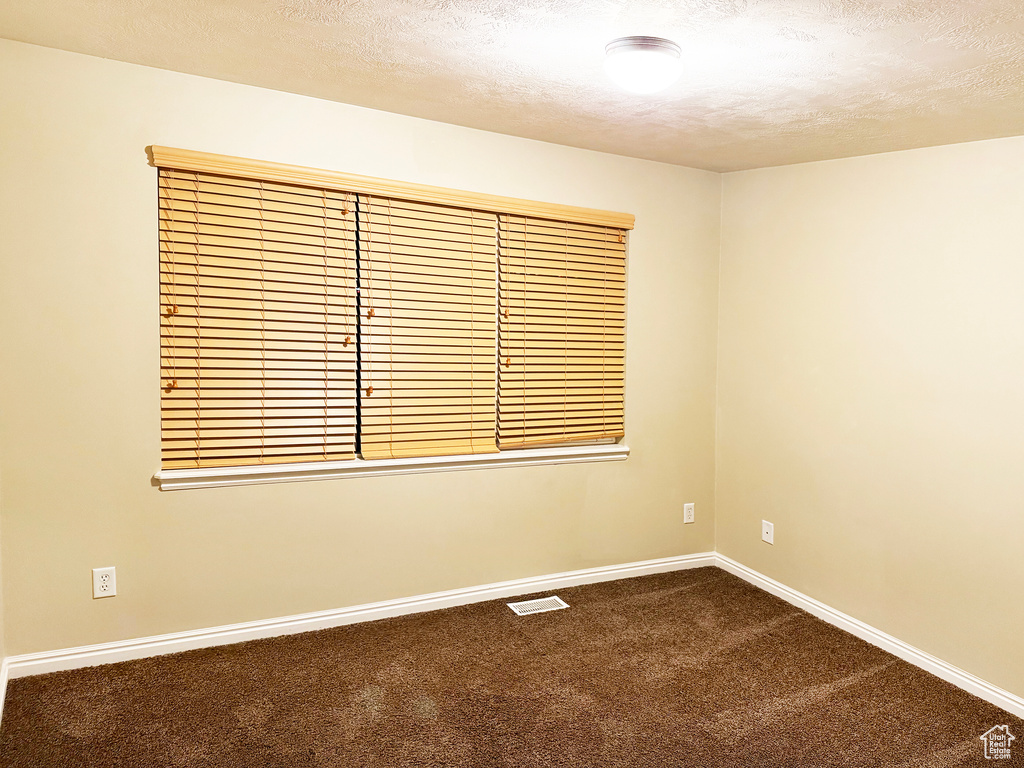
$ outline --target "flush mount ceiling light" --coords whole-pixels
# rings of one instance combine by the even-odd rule
[[[623,89],[637,94],[650,94],[663,90],[673,84],[681,74],[680,47],[675,43],[664,38],[644,36],[630,36],[616,39],[607,44],[605,66],[609,78]]]

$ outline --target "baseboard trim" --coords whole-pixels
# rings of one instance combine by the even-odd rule
[[[257,639],[322,629],[550,590],[650,574],[715,565],[714,552],[694,554],[532,577],[324,611],[217,627],[10,657],[4,660],[4,668],[11,679],[27,676],[142,658]]]
[[[726,571],[845,631],[858,637],[954,685],[1019,717],[1024,719],[1024,699],[1000,688],[865,623],[745,566],[723,554],[716,554],[716,565]]]
[[[3,658],[0,662],[0,721],[2,721],[2,715],[6,692],[7,685],[9,677],[9,663],[8,658]]]

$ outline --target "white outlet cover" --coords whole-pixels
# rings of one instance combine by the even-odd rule
[[[694,503],[685,503],[684,506],[684,523],[693,523],[695,519]]]
[[[93,598],[95,599],[116,596],[116,574],[115,567],[110,567],[98,568],[92,569],[93,591]]]
[[[762,540],[770,544],[774,544],[774,527],[773,523],[763,520],[762,521]]]

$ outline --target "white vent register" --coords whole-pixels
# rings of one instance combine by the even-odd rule
[[[551,596],[543,598],[507,604],[516,614],[520,616],[568,608],[569,606],[557,596]]]

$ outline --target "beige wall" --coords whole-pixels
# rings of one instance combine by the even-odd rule
[[[719,175],[512,138],[296,96],[0,41],[0,470],[3,476],[3,581],[8,653],[17,654],[305,612],[553,572],[713,549],[713,458],[720,195]],[[143,152],[150,143],[211,151],[506,195],[635,213],[637,224],[630,241],[627,379],[627,441],[633,453],[626,462],[329,481],[195,491],[159,492],[149,480],[159,465],[156,177]],[[120,595],[96,602],[90,598],[90,568],[116,565]],[[683,527],[681,506],[696,501],[699,522]]]
[[[1024,213],[1024,139],[1016,138],[726,175],[724,179],[718,399],[717,550],[1018,695],[1024,695],[1024,600]],[[775,546],[760,543],[760,520],[775,522]]]

